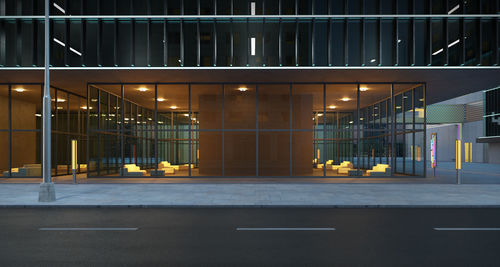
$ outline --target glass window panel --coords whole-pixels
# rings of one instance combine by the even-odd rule
[[[82,27],[81,20],[72,20],[68,23],[70,23],[70,41],[69,56],[68,54],[69,59],[68,62],[70,66],[82,66],[83,62],[82,53],[82,30],[81,32]]]
[[[181,1],[183,0],[170,0],[168,1],[167,2],[167,14],[170,15],[180,15],[182,11],[181,10]]]
[[[13,172],[11,176],[14,177],[41,177],[41,172],[40,149],[41,145],[40,140],[40,134],[36,132],[13,132],[11,144],[12,148],[11,155],[11,164],[12,168],[18,168],[16,169],[12,169]]]
[[[56,109],[55,116],[56,114],[55,128],[57,131],[62,132],[68,132],[68,95],[67,93],[57,89],[56,94],[56,98],[52,105],[54,105]],[[108,98],[101,98],[101,105],[100,109],[103,110],[102,106],[102,102],[108,100],[103,100]]]
[[[341,15],[346,13],[345,10],[345,5],[346,1],[342,0],[331,0],[331,10],[330,14],[337,15]]]
[[[423,66],[427,64],[429,52],[428,37],[427,39],[428,33],[427,21],[423,19],[416,19],[415,22],[415,41],[414,39],[415,45],[415,66]]]
[[[297,0],[298,2],[298,14],[301,15],[311,15],[312,13],[312,9],[311,11],[313,1],[307,0]],[[318,2],[320,1],[315,1]]]
[[[324,108],[323,85],[307,84],[308,85],[297,84],[292,86],[292,125],[293,129],[311,130],[318,129],[318,125],[322,125],[322,114]]]
[[[378,65],[380,61],[378,57],[379,40],[378,27],[378,20],[365,20],[365,57],[364,61],[366,65],[370,66],[374,66]]]
[[[259,87],[259,97],[258,95],[259,107],[258,116],[260,129],[290,129],[290,87],[288,84],[278,85],[261,84]]]
[[[395,39],[393,30],[395,21],[391,19],[384,20],[386,19],[382,20],[382,38],[381,42],[382,48],[382,53],[381,64],[384,66],[392,66],[395,64],[394,59],[394,48],[397,44],[398,41],[396,40]]]
[[[329,8],[329,1],[331,0],[315,0],[314,3],[314,7],[313,14],[322,15],[328,15],[329,13],[328,6]]]
[[[180,30],[181,26],[179,22],[177,21],[168,21],[167,27],[168,31],[167,41],[168,59],[168,66],[181,66],[181,58],[180,53],[181,49],[180,36],[181,35]]]
[[[348,65],[353,66],[360,66],[361,64],[361,59],[360,55],[361,49],[361,24],[360,20],[350,20],[352,21],[348,21],[348,37],[347,35],[348,41]]]
[[[346,64],[345,61],[345,33],[344,35],[345,20],[333,20],[331,27],[331,48],[330,46],[331,54],[331,61],[334,66],[343,66]]]
[[[255,85],[249,85],[241,84],[239,85],[226,85],[224,89],[225,93],[224,104],[224,125],[225,129],[256,129],[256,89]]]
[[[411,34],[410,21],[406,19],[401,19],[397,21],[398,25],[398,39],[399,37],[398,43],[397,41],[399,51],[398,60],[398,65],[401,66],[409,66],[410,64],[410,50],[412,46],[411,41],[412,43],[412,37],[409,35]]]
[[[232,132],[226,131],[224,134],[224,167],[225,176],[256,176],[256,132]]]
[[[131,2],[134,0],[119,0],[120,2],[120,4],[116,6],[116,14],[119,15],[128,15],[132,14],[131,10],[132,6]],[[73,2],[72,0],[71,2]]]
[[[198,4],[197,6],[198,1],[184,1],[184,15],[197,15],[198,13]]]
[[[8,177],[12,174],[9,173],[9,152],[8,154],[9,148],[9,136],[8,131],[0,130],[0,150],[3,151],[7,151],[7,153],[0,153],[0,174],[2,174],[2,177]],[[0,123],[2,123],[3,123],[3,118],[0,118]],[[0,128],[2,125],[0,124]]]
[[[158,128],[161,130],[188,130],[191,123],[189,116],[189,90],[187,85],[163,85],[159,84],[158,87],[157,99],[158,113]]]
[[[498,23],[491,19],[482,19],[481,22],[482,39],[481,48],[481,64],[486,66],[490,66],[496,64],[496,60],[494,52],[497,46],[495,38],[495,30],[494,23]]]
[[[158,169],[162,169],[166,168],[169,172],[175,172],[173,173],[167,173],[167,170],[166,171],[165,175],[170,176],[189,176],[189,155],[190,151],[189,144],[189,131],[159,131],[158,134]]]
[[[280,26],[278,20],[270,19],[265,19],[265,28],[264,53],[264,64],[267,66],[279,66],[279,44],[280,40],[276,33],[279,33],[279,28]],[[267,7],[267,2],[266,5]]]
[[[9,128],[9,89],[7,85],[0,85],[0,130],[8,130]],[[41,100],[41,98],[38,99]],[[7,151],[9,150],[4,150]],[[1,165],[1,160],[0,163]]]
[[[98,21],[96,20],[90,20],[90,19],[86,21],[85,51],[84,57],[85,61],[85,66],[97,66],[97,50],[98,42],[97,44],[98,36]]]
[[[101,52],[100,54],[101,58],[100,63],[104,66],[110,67],[111,66],[115,66],[114,58],[116,29],[115,28],[115,21],[107,20],[103,20],[102,23],[101,47],[100,45]],[[138,60],[137,55],[138,51],[137,48],[142,49],[146,52],[146,47],[142,47],[136,40],[136,64],[141,64],[140,60]],[[142,37],[147,38],[140,33],[143,29],[136,27],[136,37]],[[141,55],[139,52],[139,56]],[[145,59],[145,53],[144,56]]]
[[[163,37],[164,27],[163,21],[159,20],[152,20],[150,24],[150,48],[149,46],[150,52],[150,57],[149,66],[159,67],[164,65],[164,46],[166,45]]]
[[[192,147],[191,151],[192,155],[193,168],[191,171],[191,176],[222,176],[222,140],[222,132],[202,131],[192,133]]]
[[[209,84],[205,85],[191,85],[191,116],[195,123],[193,128],[201,130],[212,129],[222,129],[222,113],[223,91],[221,85],[214,85]]]
[[[466,56],[465,65],[475,65],[480,64],[479,55],[479,49],[477,44],[478,42],[479,35],[477,29],[478,22],[476,20],[466,19],[465,22],[465,34]]]
[[[118,30],[118,35],[117,54],[119,55],[117,58],[117,64],[120,66],[132,66],[132,61],[131,57],[132,49],[131,42],[132,44],[132,24],[130,20],[118,20],[117,24]]]
[[[217,0],[217,15],[231,15],[231,1],[233,0]]]
[[[281,11],[281,15],[295,15],[295,0],[281,0],[281,6],[282,10]]]
[[[443,31],[444,33],[444,24],[442,19],[433,19],[432,22],[432,65],[438,66],[443,65],[444,65],[445,61],[444,44]]]
[[[311,66],[311,60],[312,30],[312,26],[310,21],[299,21],[298,44],[298,64],[301,66]]]
[[[36,22],[32,21],[20,21],[21,32],[22,46],[22,50],[21,63],[20,61],[21,66],[28,66],[30,67],[34,65],[33,59],[34,45],[35,43],[33,39],[33,32],[36,26]]]
[[[290,132],[275,132],[259,131],[259,176],[290,176]]]
[[[165,9],[167,1],[163,0],[150,0],[150,14],[153,15],[166,15],[166,9]]]
[[[347,4],[347,6],[348,14],[353,15],[358,15],[363,13],[362,10],[362,5],[361,1],[363,0],[349,0]]]
[[[295,58],[296,28],[296,20],[283,20],[282,23],[282,37],[281,35],[282,41],[282,64],[285,66],[295,66],[296,64]]]
[[[460,42],[459,19],[449,19],[448,22],[448,62],[449,65],[454,66],[460,65],[461,59],[462,44]]]
[[[316,20],[315,24],[314,37],[314,66],[327,66],[328,62],[328,26],[329,20]]]
[[[147,56],[148,42],[147,44],[148,38],[148,21],[144,20],[136,20],[134,24],[135,30],[135,38],[134,42],[135,48],[135,53],[134,66],[147,66],[148,60]]]
[[[216,20],[217,46],[217,66],[229,66],[232,64],[231,61],[231,24],[229,20]]]
[[[214,8],[215,8],[214,4],[214,0],[200,0],[200,15],[214,15]]]
[[[184,55],[184,63],[183,61],[184,66],[197,66],[198,46],[198,38],[197,21],[193,20],[185,20],[183,23],[183,27]]]
[[[313,149],[313,131],[296,131],[292,133],[292,166],[292,176],[324,176],[323,168],[317,168],[317,165],[313,170],[313,165],[317,156]]]
[[[200,24],[200,66],[214,66],[214,33],[213,22],[209,21],[201,21]]]
[[[41,123],[41,85],[12,85],[11,94],[11,117],[12,129],[21,129],[25,130],[30,129],[40,129]],[[6,112],[4,116],[8,118],[8,105],[7,98],[5,98],[6,102],[4,108]]]
[[[264,1],[265,5],[264,6],[265,9],[264,14],[267,15],[279,15],[280,10],[279,9],[279,1]]]
[[[365,1],[364,4],[364,14],[379,14],[379,6],[380,6],[379,2],[380,0],[378,1]]]
[[[66,33],[66,25],[64,20],[52,20],[53,26],[53,38],[51,46],[52,48],[51,62],[50,62],[52,66],[64,66],[65,53]],[[10,50],[13,51],[18,51],[16,50]]]
[[[264,62],[263,57],[263,53],[262,49],[263,47],[262,42],[263,34],[263,25],[262,20],[249,20],[249,41],[250,45],[249,50],[249,66],[262,66]]]
[[[234,59],[234,66],[246,66],[248,61],[248,56],[249,52],[248,47],[249,40],[247,38],[248,34],[247,33],[247,22],[240,20],[233,20],[233,25]]]

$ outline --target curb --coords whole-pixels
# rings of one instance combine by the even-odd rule
[[[131,208],[158,208],[181,209],[214,209],[245,208],[253,209],[266,208],[301,208],[322,209],[326,208],[330,209],[334,208],[345,209],[375,209],[380,208],[389,209],[408,208],[415,209],[428,208],[439,209],[443,208],[458,209],[480,208],[499,209],[500,205],[432,205],[434,204],[426,205],[251,205],[181,205],[150,205],[146,204],[130,205],[70,205],[65,204],[59,205],[49,205],[43,204],[37,205],[31,204],[29,205],[0,205],[0,209],[29,208],[55,208],[53,209],[62,208],[62,209],[69,208],[76,208],[80,209],[93,208],[118,208],[122,209]]]

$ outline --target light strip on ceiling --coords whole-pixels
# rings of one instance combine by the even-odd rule
[[[251,41],[251,55],[254,56],[255,56],[256,52],[256,46],[255,48],[256,42],[256,38],[252,37],[250,41]]]
[[[460,41],[460,39],[458,39],[453,42],[449,44],[448,43],[448,48],[449,48],[459,43]],[[442,48],[436,51],[432,54],[434,56],[444,51],[444,49]]]
[[[60,11],[64,14],[66,14],[65,10],[61,7],[55,3],[53,3],[54,7]]]
[[[74,53],[78,55],[78,56],[82,56],[82,53],[71,47],[70,46],[69,50]],[[64,47],[66,47],[65,43],[64,43],[56,38],[53,38],[53,41]]]
[[[448,11],[448,15],[452,14],[454,12],[460,8],[460,5],[459,4],[455,6],[455,7]]]

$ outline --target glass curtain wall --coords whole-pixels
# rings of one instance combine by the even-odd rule
[[[91,84],[88,88],[89,177],[111,176],[132,177],[327,177],[367,176],[386,177],[397,175],[406,176],[424,176],[425,157],[425,87],[421,84],[361,84],[345,83],[341,84],[263,83],[227,84],[211,83],[173,84]]]
[[[98,8],[86,1],[82,12],[76,13],[111,16],[104,18],[94,17],[58,18],[58,15],[69,15],[69,1],[61,1],[58,6],[68,6],[64,14],[54,7],[51,23],[51,64],[56,67],[216,67],[317,66],[330,67],[353,66],[373,67],[384,66],[497,66],[500,62],[499,52],[500,24],[496,5],[486,4],[494,1],[482,1],[484,6],[473,13],[468,9],[464,9],[455,1],[434,6],[424,1],[387,1],[375,7],[369,0],[362,8],[357,0],[344,7],[346,3],[318,1],[282,1],[279,13],[270,1],[237,1],[232,4],[218,1],[216,6],[219,11],[215,14],[215,8],[210,9],[205,2],[188,1],[182,6],[179,1],[166,1],[162,3],[143,1],[130,1],[130,7],[123,11],[113,11],[119,1],[99,1],[103,6]],[[43,20],[39,18],[2,17],[0,21],[0,67],[24,67],[43,66]],[[396,17],[384,16],[392,14],[431,14],[426,17]],[[269,10],[264,15],[295,15],[298,17],[261,17],[262,10]],[[312,14],[311,10],[334,17],[299,17]],[[205,16],[213,15],[247,15],[248,17],[226,18]],[[137,18],[113,17],[124,14],[145,15]],[[255,17],[248,13],[255,2]],[[166,17],[170,15],[191,15],[185,18]],[[367,14],[380,15],[385,17],[362,17]],[[322,13],[318,10],[318,6],[326,6]],[[149,16],[150,14],[167,16],[163,18]],[[181,8],[189,9],[188,13],[180,12]],[[481,1],[474,1],[468,8]],[[464,13],[475,15],[463,17]]]
[[[0,157],[0,170],[3,177],[41,177],[41,161],[42,145],[41,140],[42,96],[43,84],[0,84],[0,136],[0,149],[5,152]],[[71,173],[71,140],[78,140],[79,164],[76,172],[86,172],[86,106],[86,98],[58,88],[51,88],[52,102],[52,175],[65,175]]]

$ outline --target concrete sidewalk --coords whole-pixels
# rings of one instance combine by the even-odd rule
[[[0,207],[44,207],[48,206],[77,207],[490,207],[500,207],[500,185],[457,185],[435,184],[285,184],[272,183],[268,184],[81,184],[77,185],[55,184],[57,201],[50,203],[38,203],[38,184],[0,184]]]

